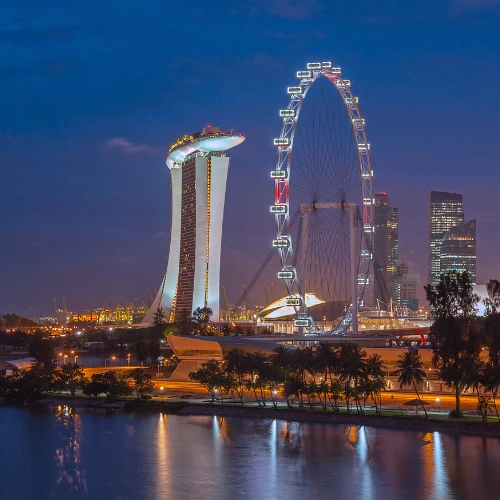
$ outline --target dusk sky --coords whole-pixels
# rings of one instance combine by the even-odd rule
[[[52,312],[54,298],[67,297],[68,309],[76,311],[148,298],[146,290],[160,287],[168,252],[169,214],[169,173],[165,164],[166,150],[177,137],[199,131],[206,123],[246,134],[246,142],[227,153],[231,159],[224,225],[221,285],[227,287],[229,301],[235,302],[268,253],[274,234],[274,219],[269,213],[274,189],[268,174],[276,162],[272,140],[280,134],[279,109],[287,105],[286,87],[296,82],[295,73],[310,61],[327,60],[342,68],[360,102],[372,151],[375,192],[386,191],[400,215],[400,257],[411,255],[410,272],[420,273],[422,286],[427,280],[427,196],[430,189],[463,193],[466,219],[477,218],[477,283],[500,277],[500,218],[498,214],[500,105],[500,1],[496,0],[284,0],[160,2],[70,2],[6,0],[0,12],[0,159],[2,194],[0,198],[0,313],[16,312],[31,317]],[[263,284],[275,281],[277,267],[270,268],[252,295],[253,303],[264,303]]]

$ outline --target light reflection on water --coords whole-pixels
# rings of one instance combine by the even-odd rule
[[[258,420],[214,417],[180,417],[161,414],[109,414],[98,412],[74,414],[69,408],[56,409],[51,413],[0,407],[0,497],[12,499],[37,498],[176,499],[228,500],[237,499],[298,498],[427,499],[446,500],[468,498],[500,498],[500,440],[433,433],[398,431],[365,427],[296,423],[277,420]]]

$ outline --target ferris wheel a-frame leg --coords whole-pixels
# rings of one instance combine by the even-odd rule
[[[352,334],[358,334],[358,306],[357,287],[358,275],[356,253],[356,210],[352,208],[350,210],[350,254],[351,276],[351,296]]]

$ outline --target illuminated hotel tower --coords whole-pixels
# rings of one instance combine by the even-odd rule
[[[206,126],[202,132],[180,138],[173,143],[169,150],[166,164],[170,169],[171,203],[170,244],[168,261],[165,275],[158,293],[143,322],[151,323],[157,310],[161,308],[166,318],[172,320],[180,315],[181,311],[185,309],[191,314],[196,308],[208,307],[212,309],[214,321],[219,319],[220,269],[222,228],[226,186],[229,163],[224,151],[240,144],[245,140],[245,135],[221,132],[217,127]]]

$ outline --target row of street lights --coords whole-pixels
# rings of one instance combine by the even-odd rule
[[[63,364],[66,364],[66,358],[69,356],[66,354],[59,353],[59,357],[63,358]],[[78,355],[75,355],[74,358],[74,364],[76,364],[76,361],[78,357]],[[73,356],[74,352],[74,351],[72,351],[71,353]]]
[[[116,356],[111,356],[113,357],[106,358],[104,362],[104,366],[107,367],[107,362],[109,359],[110,363],[110,367],[112,365],[112,361],[117,360]],[[63,360],[63,364],[66,364],[66,361],[69,356],[68,354],[59,353],[58,356]],[[74,364],[78,363],[77,362],[77,358],[80,356],[74,354],[74,351],[71,351],[71,358],[74,355]],[[131,359],[131,355],[130,352],[127,356],[127,366],[130,366]]]

